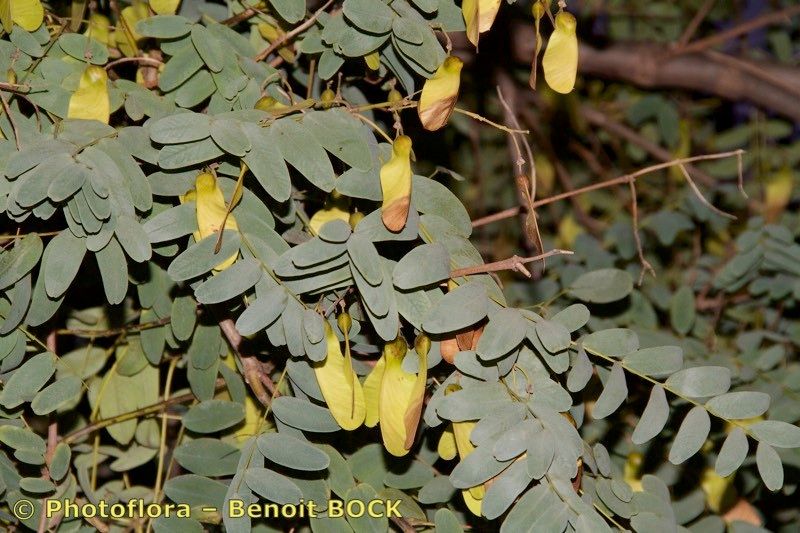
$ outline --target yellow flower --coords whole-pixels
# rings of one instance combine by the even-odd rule
[[[561,10],[555,17],[555,28],[549,39],[542,63],[546,82],[554,91],[564,94],[571,92],[575,84],[578,61],[578,42],[576,34],[576,18],[571,14]]]
[[[462,12],[464,17],[467,37],[471,43],[477,47],[479,39],[479,34],[488,31],[491,27],[500,8],[501,0],[463,0],[462,5]]]
[[[70,97],[67,118],[96,120],[108,124],[110,114],[110,104],[107,83],[108,78],[106,72],[102,67],[91,65],[85,69],[80,79],[79,89]]]
[[[417,109],[420,120],[424,128],[431,131],[438,130],[446,124],[458,98],[460,83],[460,74],[463,64],[459,58],[454,56],[448,56],[432,77],[426,81],[423,87]]]
[[[405,227],[410,206],[412,175],[410,162],[412,143],[409,137],[401,135],[393,142],[391,159],[381,167],[380,178],[383,197],[383,201],[381,209],[383,222],[386,228],[393,232],[399,232]]]
[[[37,30],[42,23],[44,16],[44,10],[40,0],[0,0],[0,20],[6,33],[11,33],[14,23],[30,33]]]
[[[213,234],[217,234],[222,229],[229,230],[238,231],[238,225],[232,213],[226,219],[227,207],[223,194],[217,183],[216,177],[210,173],[204,172],[197,176],[194,189],[181,197],[181,202],[195,201],[198,230],[194,232],[194,237],[197,242]],[[234,263],[237,257],[238,252],[224,260],[213,269],[219,271],[226,269]]]

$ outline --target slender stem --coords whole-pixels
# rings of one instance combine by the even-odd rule
[[[180,395],[171,397],[151,405],[132,411],[104,419],[98,420],[63,437],[60,441],[70,444],[88,434],[105,427],[133,419],[137,419],[163,410],[166,406],[183,403],[196,399],[193,393],[187,393]],[[225,384],[224,379],[220,378],[215,381],[215,390],[222,388]]]
[[[163,62],[159,60],[154,58],[141,56],[135,57],[125,57],[112,61],[105,65],[105,70],[110,70],[116,65],[130,62],[143,63],[149,63],[151,66],[158,67],[164,64]]]
[[[154,489],[154,501],[156,501],[161,489],[161,485],[163,477],[163,466],[166,450],[166,442],[168,418],[163,416],[161,423],[161,431],[159,449],[159,453],[156,477]],[[171,390],[171,386],[175,368],[176,368],[179,358],[176,357],[171,360],[167,373],[164,389],[164,401],[168,401]]]
[[[593,184],[535,201],[532,205],[534,208],[552,203],[591,191],[618,185],[632,181],[644,175],[667,168],[697,161],[714,160],[734,156],[741,157],[745,150],[738,149],[732,151],[688,157],[661,163],[646,167],[635,172]],[[521,211],[518,206],[472,221],[472,227],[479,227],[500,220],[515,216]]]
[[[555,249],[538,255],[524,258],[516,255],[509,258],[491,263],[456,269],[451,272],[451,278],[456,278],[470,275],[508,270],[513,270],[520,271],[528,277],[532,277],[530,273],[524,266],[525,264],[541,260],[556,255],[570,255],[574,252],[566,250]]]
[[[779,11],[775,11],[747,21],[725,31],[720,32],[705,38],[697,40],[675,50],[668,55],[672,57],[684,54],[701,51],[725,42],[740,35],[746,34],[769,24],[785,21],[791,17],[800,14],[800,5],[795,5]]]
[[[93,338],[117,336],[125,333],[134,332],[150,329],[162,326],[170,323],[172,317],[166,317],[156,320],[139,324],[133,324],[128,326],[103,330],[79,329],[58,329],[55,333],[59,335],[68,335],[80,337],[88,337]]]
[[[266,406],[270,405],[270,397],[264,389],[265,385],[273,395],[276,389],[274,382],[271,379],[261,367],[260,363],[256,357],[252,355],[246,355],[241,352],[241,347],[243,338],[236,328],[234,322],[229,317],[219,321],[219,326],[229,343],[235,354],[242,364],[245,379],[258,400],[262,405]]]
[[[313,25],[321,14],[332,4],[334,0],[329,0],[324,4],[310,17],[302,24],[283,35],[255,57],[255,61],[262,61],[272,53],[287,42]]]
[[[508,133],[520,133],[525,134],[529,133],[529,130],[525,130],[515,129],[509,128],[503,125],[492,121],[476,113],[456,107],[453,110],[453,111],[467,116],[473,119],[490,125],[500,130],[504,131]]]

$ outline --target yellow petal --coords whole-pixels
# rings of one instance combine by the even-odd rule
[[[3,25],[6,26],[6,13],[10,12],[10,17],[13,22],[29,32],[37,30],[42,23],[44,16],[44,10],[40,0],[8,0],[8,7],[2,6],[3,15]],[[7,26],[5,30],[11,32]]]
[[[378,70],[380,66],[380,54],[376,51],[364,56],[364,58],[366,63],[369,68],[374,71]]]
[[[318,233],[323,225],[333,220],[342,220],[345,222],[349,222],[350,212],[337,206],[332,206],[330,207],[321,209],[312,216],[310,220],[309,225],[314,232]]]
[[[121,18],[117,26],[117,30],[114,34],[118,47],[123,54],[129,57],[136,55],[137,51],[137,41],[143,37],[135,31],[136,23],[141,20],[149,17],[147,4],[143,3],[139,3],[124,8],[121,12]]]
[[[2,23],[3,28],[6,33],[10,33],[13,29],[13,21],[11,9],[11,0],[0,0],[0,23]]]
[[[727,477],[723,477],[716,473],[713,468],[707,467],[702,472],[700,485],[706,496],[706,501],[710,510],[715,513],[719,513],[728,509],[735,503],[737,494],[733,482],[735,476],[732,474]]]
[[[198,241],[221,231],[224,220],[224,229],[238,231],[238,226],[235,218],[231,213],[226,220],[227,206],[223,194],[217,183],[215,176],[210,173],[201,173],[196,177],[194,196],[196,203],[196,212],[198,228],[194,238]],[[235,262],[238,253],[234,253],[215,267],[214,271],[220,271],[226,269]],[[188,201],[188,194],[183,196],[183,201]]]
[[[413,444],[421,411],[427,374],[427,354],[419,354],[419,370],[417,374],[409,373],[403,370],[402,363],[408,350],[405,340],[401,336],[385,345],[383,353],[385,364],[380,393],[380,423],[381,433],[385,448],[394,456],[405,456]]]
[[[446,124],[458,98],[460,83],[460,74],[463,64],[459,58],[454,56],[448,56],[432,77],[426,81],[423,87],[417,109],[420,120],[424,128],[431,131],[438,130]]]
[[[438,455],[445,460],[452,460],[458,455],[455,438],[452,425],[444,430],[439,440],[437,448]]]
[[[493,23],[501,4],[501,0],[464,0],[462,3],[462,11],[465,22],[467,36],[471,43],[477,47],[480,33],[484,33],[490,29]]]
[[[363,385],[366,407],[365,424],[368,428],[376,426],[380,418],[380,393],[385,367],[385,358],[381,356],[373,369],[367,377]]]
[[[482,499],[475,498],[470,490],[462,490],[462,495],[464,500],[467,507],[473,514],[477,516],[481,516],[482,504]]]
[[[93,120],[97,120],[107,124],[109,120],[110,110],[110,104],[107,83],[108,78],[105,69],[92,65],[87,67],[81,76],[78,89],[70,98],[68,109],[68,118]]]
[[[765,214],[767,221],[772,222],[777,220],[784,211],[792,197],[793,181],[793,175],[792,171],[789,167],[785,167],[777,171],[767,182],[765,189]]]
[[[469,421],[463,422],[453,422],[452,424],[455,441],[458,454],[461,460],[473,452],[475,448],[470,439],[470,435],[477,422]],[[476,500],[481,500],[486,492],[483,484],[471,488],[466,491]],[[445,395],[462,389],[459,385],[454,384],[447,387]],[[465,494],[465,500],[469,506],[469,502]]]
[[[94,39],[103,44],[112,45],[110,26],[110,20],[102,14],[95,13],[90,16],[87,29],[83,34]]]
[[[314,370],[324,398],[333,417],[344,430],[353,430],[361,426],[365,419],[366,411],[364,392],[360,382],[351,370],[352,376],[352,386],[348,386],[348,380],[345,375],[345,359],[342,354],[339,342],[329,323],[325,321],[326,338],[328,353],[324,361],[314,364]]]
[[[578,62],[578,42],[576,34],[576,20],[573,15],[563,10],[556,15],[555,28],[549,39],[542,63],[546,82],[554,91],[564,94],[569,93],[574,88]]]
[[[410,203],[412,176],[410,161],[412,143],[409,137],[402,135],[395,140],[392,147],[392,155],[389,161],[382,166],[380,172],[380,177],[383,199],[381,210],[383,223],[389,231],[398,232],[404,228],[407,220]]]
[[[350,216],[348,199],[342,195],[334,191],[326,200],[322,208],[313,215],[308,224],[315,234],[318,234],[323,225],[333,220],[341,220],[348,223]]]
[[[157,15],[170,15],[175,14],[177,10],[181,0],[150,0],[150,6]]]

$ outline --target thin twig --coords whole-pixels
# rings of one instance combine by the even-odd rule
[[[49,468],[58,443],[58,420],[51,414],[49,418],[45,459],[45,464],[42,468],[42,478],[46,480],[50,479],[50,473]],[[57,348],[57,339],[55,331],[50,331],[46,339],[46,344],[48,349],[51,353],[56,354]],[[47,513],[42,510],[36,533],[44,533],[48,527]],[[45,506],[48,498],[45,498],[44,504]]]
[[[793,95],[797,98],[800,98],[800,87],[794,84],[788,82],[779,76],[773,74],[762,68],[755,63],[749,62],[730,55],[712,50],[706,50],[704,55],[719,63],[724,64],[751,75],[775,86]]]
[[[598,126],[611,133],[626,140],[640,148],[656,159],[665,162],[671,161],[674,156],[669,151],[639,134],[638,132],[613,119],[599,110],[588,106],[582,106],[580,110],[582,116],[591,124]],[[704,185],[709,186],[714,183],[714,179],[709,175],[693,166],[688,165],[687,169],[698,181]]]
[[[686,169],[683,165],[677,165],[686,179],[690,187],[700,201],[709,209],[713,212],[721,216],[734,220],[736,220],[737,217],[716,207],[707,200],[703,195],[688,173]]]
[[[629,186],[632,198],[631,202],[632,214],[633,233],[639,259],[642,266],[642,270],[638,282],[638,286],[642,284],[646,272],[650,272],[653,277],[655,277],[655,272],[652,266],[645,258],[641,239],[639,234],[638,211],[638,206],[637,195],[635,185],[635,180],[629,180]]]
[[[103,330],[79,329],[61,329],[54,331],[58,335],[68,335],[80,337],[86,337],[95,338],[115,336],[130,332],[136,332],[162,326],[170,323],[172,317],[165,317],[156,320],[139,324],[132,324],[128,326]]]
[[[145,56],[137,56],[135,57],[124,57],[110,62],[105,65],[104,69],[109,70],[115,66],[121,64],[130,62],[143,63],[148,63],[154,67],[158,67],[164,64],[163,62],[157,59]]]
[[[185,394],[174,396],[151,405],[132,411],[104,419],[98,420],[71,433],[61,438],[61,442],[70,444],[86,435],[91,433],[99,429],[129,420],[139,418],[162,411],[166,407],[175,404],[185,403],[197,399],[193,393],[185,393]],[[224,378],[218,378],[215,383],[214,391],[221,388],[226,385]]]
[[[523,173],[526,162],[522,155],[516,133],[509,133],[517,158],[518,173],[516,179],[519,199],[526,208],[526,215],[523,221],[524,233],[529,249],[533,248],[537,252],[543,251],[543,245],[535,210],[532,205],[536,197],[536,173],[532,149],[524,135],[520,135],[528,158],[527,163],[530,170],[529,176],[525,176]],[[517,129],[521,129],[520,125],[512,106],[505,100],[500,86],[498,84],[497,89],[498,98],[505,111],[507,121]],[[512,90],[512,99],[516,93],[513,83],[507,76],[503,76],[502,80],[506,86]]]
[[[512,129],[505,126],[492,121],[476,113],[456,107],[452,109],[454,112],[462,114],[480,122],[486,123],[500,130],[504,131],[508,133],[519,133],[526,134],[530,132],[527,130],[522,130]]]
[[[509,258],[491,263],[462,268],[452,271],[450,277],[455,278],[471,275],[509,270],[514,270],[522,273],[527,277],[531,278],[531,274],[525,266],[525,264],[537,261],[556,255],[572,255],[573,251],[558,249],[554,249],[547,252],[534,256],[525,258],[515,255]]]
[[[266,406],[270,405],[270,396],[263,387],[266,386],[274,397],[276,393],[276,387],[273,381],[264,371],[256,357],[251,355],[245,355],[241,353],[241,346],[243,342],[243,338],[236,328],[234,323],[230,317],[219,321],[219,326],[242,365],[245,380],[248,384],[256,397],[262,405]]]
[[[252,7],[247,7],[246,9],[239,13],[221,21],[220,23],[227,26],[234,26],[241,22],[245,21],[259,13],[260,11]]]
[[[17,151],[20,151],[21,149],[18,130],[14,119],[11,114],[10,108],[6,100],[4,95],[0,94],[0,102],[2,102],[2,106],[8,118],[10,124],[12,128],[15,140],[15,143]]]
[[[30,91],[30,86],[24,84],[20,84],[4,82],[0,82],[0,90],[12,92],[17,93],[26,93]]]
[[[701,7],[684,30],[678,41],[676,46],[679,49],[686,46],[695,34],[700,25],[714,6],[716,0],[707,0]]]
[[[291,30],[280,37],[268,47],[257,55],[254,60],[258,61],[263,60],[276,50],[282,46],[287,42],[313,25],[321,14],[332,4],[334,0],[329,0],[324,4],[302,24]]]
[[[701,51],[722,43],[741,35],[746,34],[765,26],[775,23],[785,21],[791,17],[800,13],[800,5],[794,5],[779,11],[771,12],[728,29],[705,38],[694,41],[679,49],[671,51],[667,56],[672,57],[684,54]]]
[[[740,157],[745,151],[741,149],[730,151],[682,158],[668,162],[656,164],[639,170],[635,172],[583,187],[538,200],[533,203],[533,208],[552,203],[588,192],[630,182],[642,176],[659,170],[692,162],[714,160],[735,156]],[[520,212],[520,207],[513,207],[491,215],[474,220],[472,226],[477,227],[515,216]]]

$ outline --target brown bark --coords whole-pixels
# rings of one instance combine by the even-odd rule
[[[764,109],[781,115],[796,122],[800,122],[800,108],[795,91],[800,91],[800,69],[759,61],[736,59],[739,65],[715,60],[713,54],[693,53],[674,55],[670,49],[663,45],[626,43],[616,44],[603,50],[582,44],[579,53],[579,72],[585,76],[602,78],[630,83],[645,88],[672,88],[702,92],[733,101],[744,100]],[[521,25],[513,27],[513,58],[520,63],[529,64],[535,45],[533,29]],[[759,70],[766,76],[756,77],[750,71]],[[777,83],[764,78],[770,78],[781,81]]]

